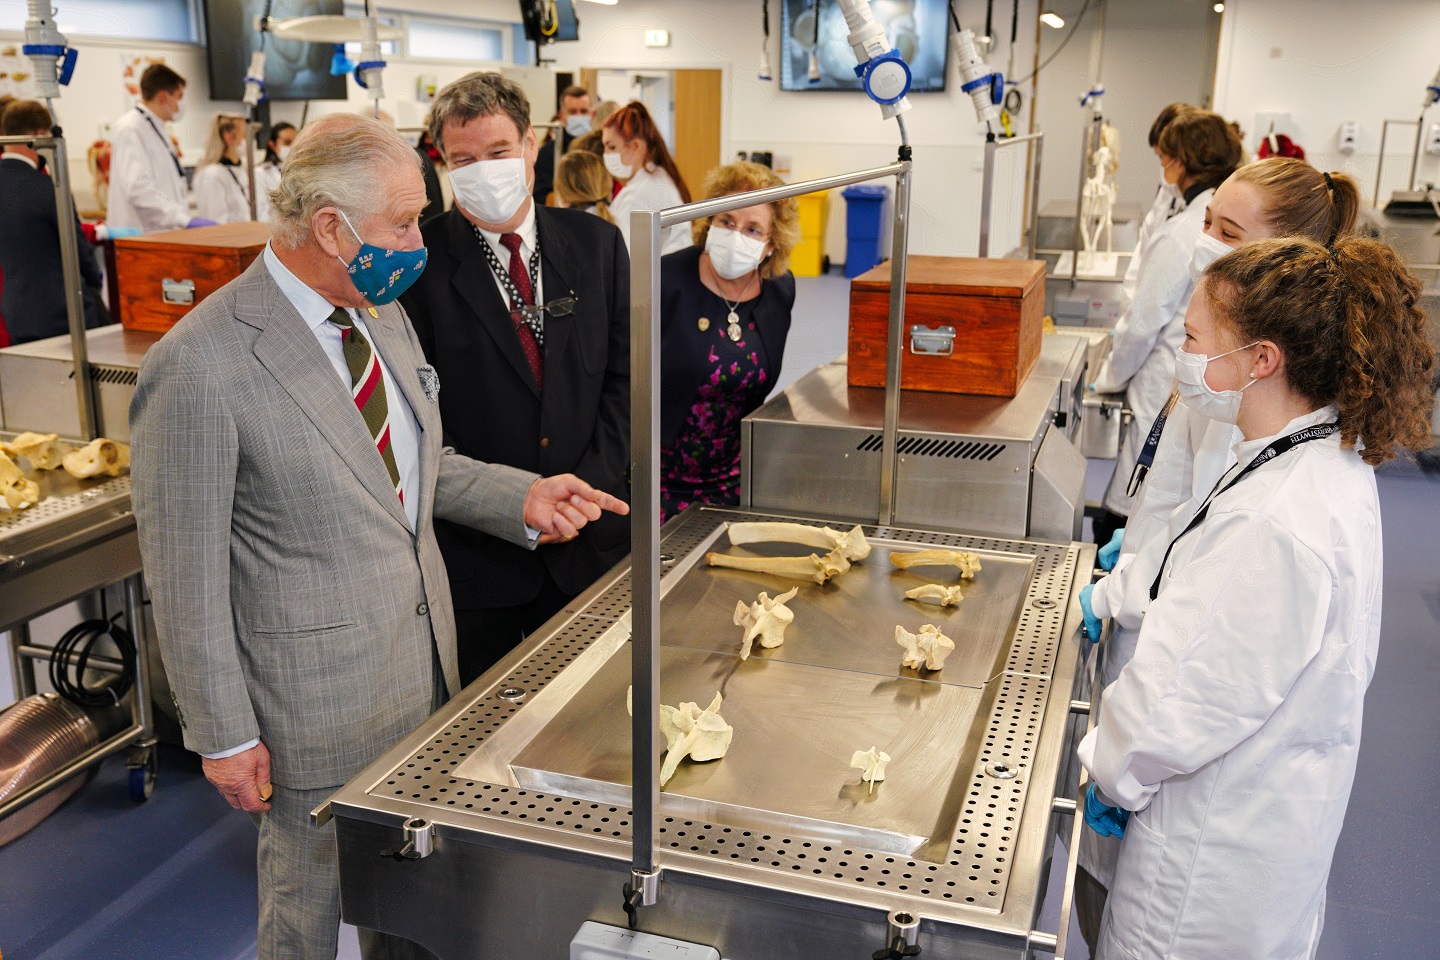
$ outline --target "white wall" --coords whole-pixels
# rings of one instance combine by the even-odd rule
[[[1215,91],[1216,110],[1242,121],[1252,152],[1265,129],[1257,129],[1256,115],[1263,112],[1289,113],[1294,121],[1290,134],[1307,150],[1307,159],[1323,169],[1344,170],[1359,179],[1367,203],[1374,188],[1382,119],[1417,119],[1424,90],[1440,64],[1440,3],[1428,0],[1226,0]],[[1391,128],[1380,203],[1408,177],[1414,127]],[[1361,126],[1359,150],[1347,157],[1336,150],[1338,126],[1349,119]],[[1440,158],[1422,156],[1420,182],[1440,182]],[[1440,123],[1440,109],[1431,108],[1426,123]]]
[[[599,68],[711,68],[725,71],[722,123],[722,157],[731,158],[738,151],[769,150],[792,158],[792,181],[893,162],[899,140],[895,123],[882,121],[878,108],[861,94],[780,91],[778,81],[762,84],[755,76],[762,38],[758,4],[709,0],[625,0],[614,7],[582,4],[581,42],[548,48],[560,69]],[[913,108],[906,116],[914,148],[915,180],[911,249],[919,254],[974,255],[978,240],[980,164],[983,144],[968,97],[960,92],[957,69],[952,62],[947,92],[912,96]],[[1023,158],[1007,159],[997,182],[995,252],[1020,243]],[[844,203],[833,197],[827,250],[836,261],[844,259]],[[984,2],[963,0],[956,5],[962,22],[973,29],[983,28]],[[642,35],[647,28],[670,30],[671,46],[659,49],[645,48]],[[778,79],[779,3],[772,6],[771,67]],[[1018,61],[1028,66],[1033,60],[1033,35],[1023,28]],[[1022,0],[1022,24],[1034,24],[1035,0]],[[1006,44],[997,51],[1003,62]]]

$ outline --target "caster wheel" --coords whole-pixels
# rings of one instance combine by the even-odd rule
[[[830,273],[831,265],[831,261],[828,255],[822,257],[822,275],[827,275]]]
[[[131,800],[136,803],[146,802],[152,795],[158,772],[158,758],[152,750],[145,759],[142,765],[129,766],[128,771],[128,791]]]

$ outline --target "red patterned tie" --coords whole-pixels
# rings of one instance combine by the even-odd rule
[[[521,252],[522,237],[515,233],[507,233],[500,236],[500,243],[510,251],[509,273],[512,283],[526,305],[534,305],[535,299],[531,280]],[[515,313],[521,305],[512,303],[511,309],[517,335],[538,387],[543,388],[543,362],[540,350],[533,331],[527,323]]]
[[[376,444],[392,483],[403,505],[404,499],[403,487],[392,449],[387,397],[379,361],[369,342],[357,327],[347,309],[336,308],[329,319],[331,323],[340,328],[344,355],[352,378],[352,397]]]

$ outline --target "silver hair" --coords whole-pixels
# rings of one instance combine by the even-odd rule
[[[272,238],[281,245],[292,248],[302,245],[310,235],[313,218],[322,207],[335,206],[350,216],[357,229],[362,221],[382,211],[388,199],[379,182],[388,168],[409,166],[421,170],[419,155],[396,129],[373,118],[351,114],[332,114],[308,123],[296,139],[282,167],[280,184],[272,193]]]
[[[494,72],[476,71],[447,85],[440,91],[431,107],[429,126],[430,137],[436,148],[444,155],[443,131],[447,124],[453,122],[462,125],[478,117],[494,114],[506,114],[514,122],[522,138],[531,126],[530,105],[522,88],[516,83]]]

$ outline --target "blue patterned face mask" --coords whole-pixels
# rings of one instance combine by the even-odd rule
[[[372,305],[378,306],[394,302],[422,273],[427,261],[427,250],[424,246],[412,251],[385,249],[366,242],[358,234],[342,209],[340,215],[362,246],[349,263],[336,256],[347,269],[356,288]]]

